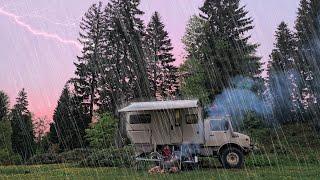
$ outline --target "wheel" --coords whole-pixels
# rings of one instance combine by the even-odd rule
[[[163,158],[161,154],[157,152],[153,152],[149,155],[150,159],[159,160],[159,162],[157,161],[155,161],[155,165],[158,166],[160,166],[161,163],[160,162]]]
[[[228,169],[231,168],[241,168],[243,166],[244,162],[244,155],[242,151],[238,148],[232,147],[228,147],[230,148],[225,148],[221,153],[221,162],[223,167]]]

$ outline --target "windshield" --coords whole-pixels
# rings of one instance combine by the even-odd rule
[[[229,128],[229,122],[226,120],[211,120],[210,123],[210,127],[211,131],[227,131]]]

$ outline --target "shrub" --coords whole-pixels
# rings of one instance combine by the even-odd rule
[[[60,160],[58,154],[50,153],[44,153],[46,154],[42,154],[36,155],[30,158],[26,164],[51,164],[62,163],[61,158]]]
[[[47,164],[66,163],[77,163],[84,160],[90,155],[92,151],[88,149],[84,149],[78,148],[80,149],[76,149],[69,151],[64,152],[59,154],[55,153],[51,153],[39,154],[34,156],[28,160],[27,164]]]
[[[271,132],[267,125],[260,116],[253,112],[247,112],[244,117],[243,123],[240,127],[240,130],[243,131],[249,135],[255,142],[262,143],[262,142],[265,143],[270,135]]]
[[[85,167],[130,167],[133,165],[134,159],[134,150],[132,147],[128,146],[128,147],[113,149],[114,148],[99,150],[93,151],[90,156],[89,156],[84,160],[79,163],[80,166]]]
[[[111,114],[107,113],[100,115],[98,122],[94,124],[88,129],[86,129],[86,138],[90,145],[90,147],[100,149],[108,148],[114,145],[115,145],[115,139],[117,130],[118,120],[114,118]]]
[[[0,152],[0,165],[10,165],[21,164],[22,160],[22,158],[17,154],[15,154],[11,152],[10,151],[5,149],[1,149]]]
[[[92,150],[82,148],[78,148],[70,151],[64,152],[59,154],[58,157],[63,163],[74,163],[79,162],[84,160],[91,154]]]

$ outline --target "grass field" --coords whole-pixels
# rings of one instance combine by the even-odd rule
[[[241,169],[236,169],[228,170],[221,168],[219,163],[216,159],[208,158],[201,158],[201,164],[202,168],[200,170],[186,171],[175,174],[149,175],[146,169],[137,171],[132,168],[112,168],[108,167],[98,168],[81,168],[71,164],[40,165],[24,166],[0,166],[0,179],[20,179],[18,180],[31,179],[123,179],[185,179],[251,179],[320,179],[320,140],[319,136],[314,134],[308,125],[290,125],[278,131],[277,136],[270,138],[269,136],[264,139],[260,145],[261,151],[257,152],[246,157],[245,167]]]
[[[299,166],[295,165],[265,167],[253,167],[234,170],[227,170],[220,168],[205,169],[186,172],[181,172],[177,174],[150,175],[145,171],[136,171],[132,169],[112,168],[77,168],[64,164],[57,165],[50,165],[28,166],[14,166],[0,167],[0,179],[73,179],[320,179],[320,169],[318,165],[303,165]]]

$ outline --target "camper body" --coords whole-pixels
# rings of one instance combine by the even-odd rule
[[[179,100],[175,101],[166,101],[140,102],[132,103],[119,111],[124,113],[127,135],[135,147],[137,155],[145,155],[154,152],[160,152],[163,147],[167,145],[177,149],[184,144],[192,144],[198,146],[198,155],[203,156],[217,156],[224,167],[234,168],[242,166],[244,159],[244,155],[251,151],[253,146],[250,140],[249,136],[235,132],[233,130],[229,117],[213,117],[206,119],[203,118],[203,110],[198,101],[199,100]]]

